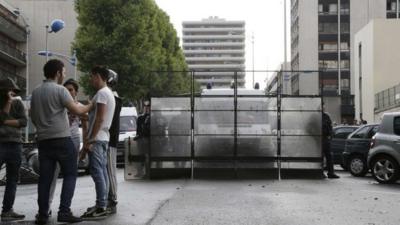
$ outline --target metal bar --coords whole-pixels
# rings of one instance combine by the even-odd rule
[[[278,73],[277,76],[278,76],[277,93],[277,155],[278,175],[278,180],[281,180],[281,159],[280,161],[281,153],[281,117],[282,91],[282,84],[281,79],[282,73]]]
[[[237,159],[236,161],[237,155],[237,133],[238,135],[237,128],[237,87],[238,89],[237,80],[237,71],[235,71],[234,76],[234,165],[235,175],[237,178]]]
[[[191,178],[193,181],[194,177],[194,138],[194,100],[195,102],[194,93],[194,81],[195,83],[194,76],[194,71],[191,71],[191,101],[190,99],[191,107],[191,156],[190,154],[191,160]]]

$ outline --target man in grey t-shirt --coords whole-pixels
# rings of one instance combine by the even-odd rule
[[[44,75],[46,79],[41,85],[32,92],[31,107],[30,115],[33,123],[37,130],[38,147],[39,151],[40,176],[38,186],[38,198],[39,212],[36,220],[36,224],[46,224],[49,216],[49,192],[57,161],[60,165],[64,179],[62,189],[59,211],[57,220],[60,222],[79,222],[81,219],[72,215],[70,207],[75,188],[77,173],[77,153],[74,148],[71,138],[71,134],[69,130],[69,123],[67,115],[67,110],[75,114],[80,115],[87,113],[90,109],[92,105],[80,106],[76,104],[66,88],[60,85],[65,77],[65,70],[64,65],[60,60],[52,59],[47,62],[44,67]]]

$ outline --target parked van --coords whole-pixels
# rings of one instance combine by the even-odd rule
[[[117,165],[124,165],[124,140],[129,137],[133,137],[136,136],[136,128],[137,118],[138,116],[137,111],[135,107],[123,107],[121,108],[120,117],[120,125],[119,129],[120,131],[119,136],[119,140],[117,148]]]

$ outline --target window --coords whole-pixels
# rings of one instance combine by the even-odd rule
[[[340,128],[336,129],[334,133],[333,138],[342,139],[346,139],[349,134],[353,132],[356,128],[353,128],[347,127],[345,128]]]
[[[395,117],[394,120],[394,132],[396,135],[400,135],[400,117]]]
[[[331,14],[337,13],[338,9],[337,11],[337,4],[329,4],[329,13],[333,13]]]
[[[368,134],[368,139],[371,139],[376,133],[379,129],[379,126],[373,126],[373,127]]]
[[[354,134],[353,134],[351,138],[354,139],[362,139],[366,138],[370,129],[370,127],[366,126],[367,127],[363,127]]]

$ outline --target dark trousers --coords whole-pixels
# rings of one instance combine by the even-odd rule
[[[2,212],[7,212],[11,210],[13,206],[15,200],[17,184],[19,175],[19,171],[21,164],[21,153],[22,147],[21,143],[11,142],[5,143],[0,143],[0,169],[5,163],[6,167],[6,184],[3,201],[3,207]]]
[[[49,205],[49,196],[51,184],[54,177],[54,172],[56,168],[56,163],[59,163],[63,177],[63,182],[60,203],[59,212],[69,212],[70,210],[71,202],[74,194],[77,176],[77,153],[70,137],[60,138],[44,140],[38,142],[39,154],[40,172],[39,170],[38,196],[39,214],[44,217],[48,217]]]
[[[326,160],[326,164],[328,172],[328,174],[334,174],[334,167],[332,153],[330,147],[330,140],[328,139],[324,139],[324,137],[322,141],[323,147],[323,153]]]

